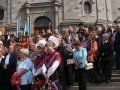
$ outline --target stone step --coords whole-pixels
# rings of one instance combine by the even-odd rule
[[[111,80],[111,82],[120,82],[120,77],[112,77]]]
[[[113,69],[112,74],[120,74],[120,70],[114,70]]]
[[[120,86],[120,82],[112,82],[108,83],[104,82],[102,83],[87,83],[87,86]]]
[[[111,82],[120,82],[120,76],[116,75],[119,77],[113,77],[111,78]]]
[[[120,90],[120,86],[115,87],[117,86],[87,86],[87,90]],[[79,90],[78,87],[79,86],[75,86],[68,89],[69,90]]]
[[[112,74],[112,77],[120,77],[120,75],[118,74]]]
[[[100,83],[93,83],[87,82],[87,86],[120,86],[120,82],[116,82],[104,83],[106,82]],[[78,83],[76,82],[75,81],[74,86],[78,86]]]

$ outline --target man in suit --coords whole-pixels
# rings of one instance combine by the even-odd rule
[[[117,31],[115,39],[115,58],[116,70],[120,70],[120,24],[117,24]]]
[[[109,31],[112,33],[112,29],[111,28],[107,28],[109,27],[105,24],[103,24],[102,27],[101,36]]]
[[[16,71],[17,59],[17,55],[14,51],[14,46],[10,45],[12,46],[9,46],[9,47],[8,51],[9,49],[7,56],[6,54],[5,59],[3,67],[5,69],[6,81],[6,87],[7,89],[5,90],[16,90],[16,88],[15,87],[11,85],[11,78],[15,71]]]
[[[84,25],[81,23],[79,23],[79,30],[75,33],[78,34],[79,40],[82,41],[83,40],[84,32]]]
[[[106,33],[106,34],[101,35],[103,36],[103,43],[101,45],[99,51],[100,49],[99,56],[100,54],[100,59],[102,63],[102,72],[105,78],[106,83],[109,83],[111,79],[112,71],[112,66],[114,59],[114,46],[112,42],[110,40],[109,42],[110,35]]]

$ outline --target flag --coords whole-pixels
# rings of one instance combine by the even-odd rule
[[[29,28],[27,20],[25,20],[25,25],[24,32],[24,36],[27,31],[29,36]]]
[[[20,30],[20,21],[18,17],[16,20],[17,27],[16,30],[16,35],[18,38],[18,33]]]

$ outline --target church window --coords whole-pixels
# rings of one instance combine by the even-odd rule
[[[84,10],[86,14],[91,14],[92,12],[92,6],[87,0],[84,4]]]

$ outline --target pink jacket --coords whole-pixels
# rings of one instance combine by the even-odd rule
[[[11,79],[11,83],[14,87],[14,84],[17,88],[17,90],[21,89],[20,88],[20,86],[21,78],[16,79],[17,74],[19,73],[17,72],[15,72],[12,77]]]

